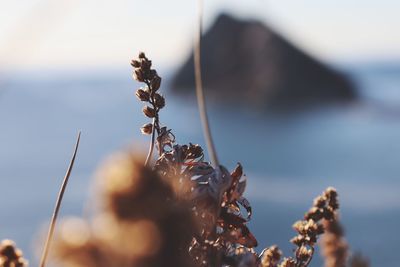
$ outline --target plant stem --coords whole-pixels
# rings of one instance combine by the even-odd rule
[[[202,82],[201,65],[201,46],[202,24],[202,12],[203,4],[202,0],[198,0],[198,17],[199,21],[198,30],[195,40],[194,59],[195,77],[196,91],[198,105],[204,136],[206,143],[207,148],[211,163],[216,170],[220,169],[219,168],[219,163],[216,151],[212,137],[208,118],[205,101],[203,86]]]
[[[152,134],[149,149],[144,165],[147,166],[150,160],[154,149],[155,137],[156,121],[156,117],[153,118],[152,127]]]
[[[44,247],[42,255],[39,266],[41,267],[45,267],[46,261],[53,236],[57,218],[58,216],[59,211],[67,184],[69,180],[75,160],[80,140],[81,132],[79,131],[76,142],[73,154],[68,168],[63,180],[59,193],[57,198],[55,207],[50,224],[46,241]]]

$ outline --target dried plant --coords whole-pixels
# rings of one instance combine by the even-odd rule
[[[165,98],[159,93],[162,80],[144,53],[140,52],[138,58],[131,61],[134,79],[144,84],[136,93],[137,98],[146,104],[141,112],[152,121],[143,125],[140,130],[144,134],[151,135],[149,149],[145,160],[129,153],[118,153],[100,169],[97,182],[101,204],[92,219],[72,218],[63,221],[55,236],[51,258],[58,266],[91,267],[167,267],[171,266],[182,267],[307,267],[311,262],[319,236],[326,232],[320,243],[326,267],[345,267],[349,251],[338,218],[338,203],[336,190],[330,187],[314,200],[312,208],[305,214],[304,219],[294,223],[293,227],[298,234],[290,240],[296,247],[293,257],[283,257],[282,251],[275,245],[268,247],[259,254],[254,249],[259,244],[247,225],[252,215],[251,205],[244,195],[247,180],[240,162],[231,173],[224,166],[220,165],[211,135],[202,86],[200,48],[202,16],[202,0],[198,0],[200,8],[198,33],[196,37],[194,58],[197,99],[209,156],[211,162],[206,161],[202,147],[196,144],[177,144],[172,130],[160,122],[160,112],[165,106]],[[79,134],[74,153],[58,197],[40,263],[40,267],[45,267],[47,257],[63,195],[73,166],[79,142]],[[27,262],[11,240],[4,240],[0,245],[0,267],[26,267]],[[369,262],[356,253],[350,260],[350,267],[369,267]],[[157,159],[153,160],[154,146],[158,152]]]
[[[336,190],[330,187],[314,200],[312,208],[305,214],[304,219],[296,222],[292,227],[299,233],[290,241],[297,246],[293,257],[282,258],[282,253],[276,245],[264,249],[259,255],[254,249],[257,245],[257,240],[247,226],[252,214],[251,205],[245,197],[246,180],[241,163],[231,172],[221,165],[216,168],[206,161],[203,150],[199,145],[190,143],[186,145],[177,144],[171,129],[162,125],[159,112],[165,105],[165,100],[159,92],[161,85],[161,79],[155,70],[151,68],[151,62],[144,53],[140,53],[138,59],[132,60],[134,71],[134,78],[146,85],[135,92],[139,100],[151,104],[143,109],[144,116],[154,119],[140,129],[142,133],[152,135],[148,154],[144,162],[133,155],[124,153],[114,156],[112,161],[104,165],[99,172],[98,182],[101,208],[90,222],[77,218],[64,222],[56,239],[53,259],[61,266],[141,266],[231,267],[308,267],[312,259],[318,237],[326,230],[327,236],[321,242],[327,267],[343,267],[347,257],[347,245],[340,231],[337,212],[339,207]],[[151,164],[154,147],[158,150],[157,159]]]
[[[314,254],[314,247],[317,241],[318,236],[324,232],[324,228],[322,222],[323,220],[330,221],[334,220],[335,211],[339,208],[337,197],[337,193],[335,189],[330,187],[324,191],[322,195],[315,198],[312,208],[304,215],[304,220],[296,222],[293,227],[299,234],[290,241],[297,246],[295,253],[295,255],[297,266],[302,267],[308,266]]]
[[[160,127],[159,116],[159,112],[165,105],[165,100],[163,96],[157,92],[160,87],[161,83],[161,77],[158,76],[156,70],[152,69],[152,62],[146,57],[144,53],[140,53],[138,59],[130,61],[134,70],[133,76],[137,81],[145,83],[145,87],[141,88],[136,91],[136,95],[139,100],[149,104],[145,106],[142,111],[147,117],[153,119],[152,123],[148,123],[142,126],[141,130],[143,134],[151,134],[152,137],[148,154],[145,163],[146,167],[151,158],[153,151],[155,139],[155,132],[159,137],[162,130],[166,130]]]
[[[319,236],[324,233],[320,243],[326,267],[360,267],[369,266],[368,262],[356,253],[347,264],[348,246],[339,222],[337,191],[330,187],[314,200],[313,205],[302,220],[295,222],[293,227],[298,234],[290,240],[296,246],[293,257],[283,257],[283,253],[276,245],[266,248],[259,254],[254,250],[258,243],[247,225],[252,215],[252,209],[249,202],[244,196],[247,180],[240,162],[231,173],[221,165],[215,165],[218,161],[215,154],[214,164],[206,161],[202,147],[196,144],[177,144],[172,130],[161,124],[160,111],[165,105],[165,98],[159,93],[161,86],[161,79],[144,53],[140,53],[138,58],[131,63],[134,68],[134,78],[145,85],[136,91],[136,97],[147,104],[143,109],[144,115],[153,121],[141,127],[141,133],[151,135],[149,150],[145,160],[136,154],[124,153],[117,154],[101,167],[97,179],[98,196],[101,203],[100,207],[91,219],[73,218],[64,220],[56,233],[51,258],[57,266],[94,267],[102,266],[135,267],[167,266],[188,267],[307,267],[311,262]],[[28,266],[21,253],[11,241],[5,240],[0,247],[0,267],[21,267]],[[62,197],[74,161],[79,139],[78,135],[77,145],[57,202],[52,222],[40,265],[44,266]],[[152,160],[155,146],[157,150],[157,158]]]
[[[243,176],[242,166],[239,164],[231,174],[222,166],[216,169],[208,162],[204,161],[203,149],[198,145],[191,144],[185,145],[176,144],[172,131],[165,126],[160,128],[159,114],[156,110],[157,124],[153,123],[152,127],[158,128],[158,131],[153,131],[156,135],[156,145],[159,156],[154,165],[154,169],[165,179],[171,181],[174,186],[177,197],[192,203],[191,209],[201,227],[193,238],[189,251],[193,258],[199,266],[208,266],[216,262],[222,263],[236,260],[235,249],[242,246],[250,249],[248,253],[253,253],[251,249],[258,244],[246,225],[251,216],[251,207],[249,203],[243,196],[247,180]],[[135,77],[137,81],[146,83],[146,88],[137,90],[136,94],[141,101],[147,101],[147,97],[140,97],[145,92],[150,91],[149,86],[138,73],[144,62],[149,62],[144,53],[140,53],[138,59],[131,61],[134,67]],[[240,208],[242,206],[247,210],[247,214],[243,215]],[[144,108],[143,113],[148,116]],[[152,140],[150,146],[153,146]]]
[[[335,214],[339,207],[336,190],[330,186],[323,193],[323,194],[314,199],[313,205],[309,211],[305,214],[304,219],[298,221],[293,224],[293,228],[297,231],[298,235],[297,235],[289,241],[297,246],[293,257],[284,258],[282,262],[279,263],[282,253],[276,246],[265,249],[261,255],[261,259],[260,266],[265,267],[308,267],[313,257],[318,237],[324,233],[324,224],[328,224],[334,222],[336,218]],[[334,257],[337,255],[324,255],[327,257]],[[338,265],[329,265],[329,267],[334,266],[340,266]]]

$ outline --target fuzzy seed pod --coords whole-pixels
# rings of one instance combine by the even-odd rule
[[[145,106],[142,110],[145,115],[150,118],[154,118],[156,115],[156,113],[155,109],[152,108],[148,106]]]
[[[147,101],[145,102],[149,101],[150,97],[150,96],[149,92],[146,91],[142,89],[138,89],[135,94],[136,94],[136,97],[141,101]]]
[[[143,125],[141,128],[141,130],[142,134],[146,134],[148,135],[152,134],[153,126],[153,124],[151,123],[150,123]]]

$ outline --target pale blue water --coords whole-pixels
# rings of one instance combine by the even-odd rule
[[[398,260],[394,251],[400,240],[398,229],[400,215],[400,67],[395,65],[346,66],[359,86],[362,99],[359,104],[318,109],[292,115],[263,115],[241,110],[212,107],[210,113],[212,126],[221,160],[226,167],[233,167],[239,160],[244,166],[249,180],[247,194],[254,207],[255,214],[251,226],[263,247],[276,243],[289,255],[292,247],[288,241],[294,234],[291,228],[292,223],[301,217],[311,204],[313,198],[329,185],[335,186],[340,193],[342,217],[352,249],[361,251],[370,256],[373,266],[396,266]],[[148,138],[140,135],[138,128],[147,120],[140,114],[141,104],[134,98],[134,89],[139,85],[130,80],[130,68],[117,71],[101,71],[88,74],[45,72],[27,73],[4,76],[0,86],[0,238],[13,238],[34,263],[33,249],[38,230],[50,217],[56,195],[73,147],[77,130],[82,129],[81,147],[62,209],[62,216],[80,214],[89,194],[90,183],[97,165],[111,152],[132,144],[137,149],[147,144]],[[162,113],[162,121],[174,130],[179,142],[190,142],[203,143],[197,110],[190,100],[178,97],[167,91],[167,107]],[[317,256],[313,266],[319,266],[320,262]]]

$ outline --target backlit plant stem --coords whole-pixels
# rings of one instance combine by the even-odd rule
[[[152,126],[153,124],[152,130],[152,134],[149,149],[146,159],[145,164],[143,165],[147,166],[150,160],[154,149],[155,139],[156,117],[153,119]]]
[[[75,160],[80,140],[81,132],[79,132],[77,138],[73,154],[68,168],[63,180],[59,193],[57,198],[55,207],[50,224],[48,233],[44,247],[42,255],[39,266],[41,267],[45,267],[46,262],[49,250],[53,236],[56,223],[58,215],[60,209],[64,194],[66,188],[70,177]]]
[[[201,63],[201,46],[202,24],[202,14],[203,4],[202,0],[198,0],[198,31],[196,35],[194,47],[194,60],[195,78],[196,92],[199,111],[205,140],[208,152],[212,166],[217,170],[219,169],[219,162],[214,144],[212,137],[211,131],[206,108],[203,86],[202,82]]]

